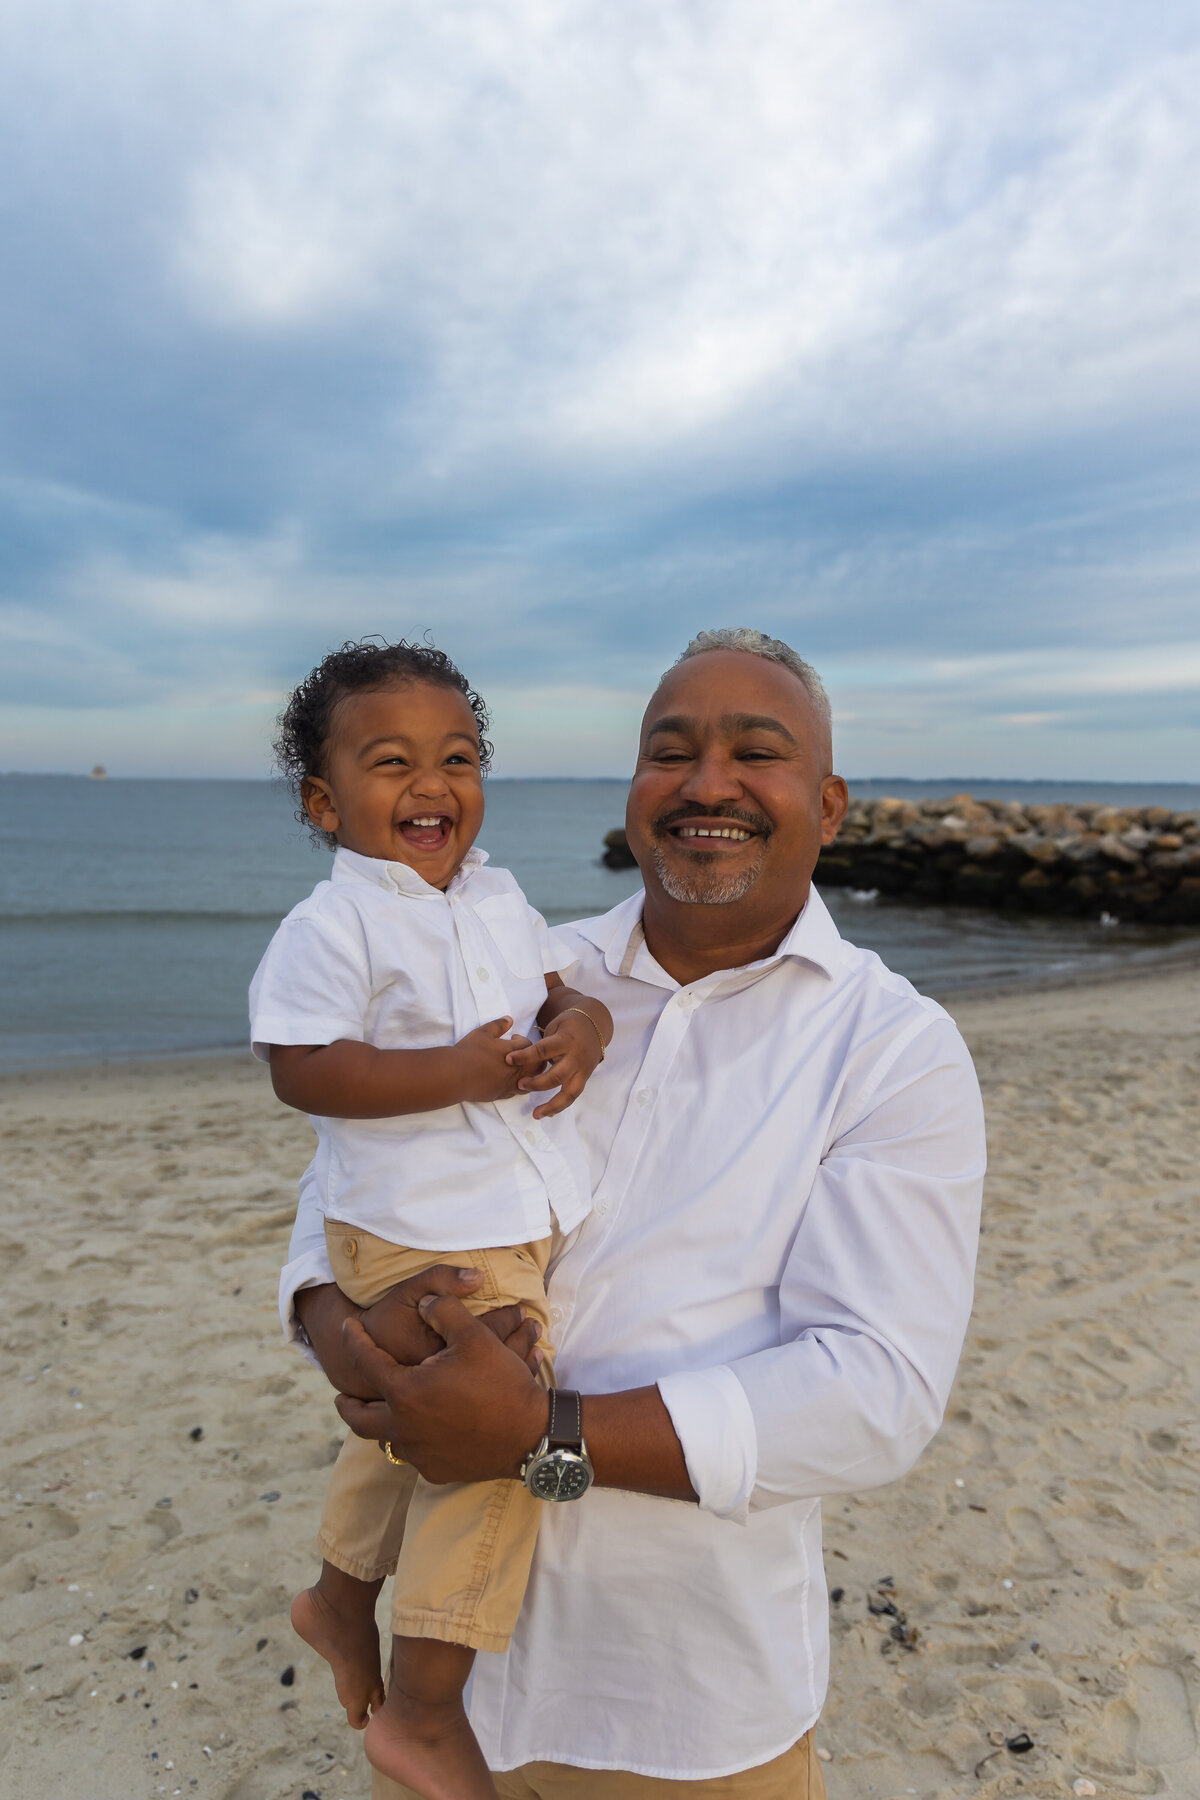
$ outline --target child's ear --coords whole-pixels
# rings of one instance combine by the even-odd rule
[[[307,775],[300,784],[300,797],[306,814],[319,829],[331,834],[336,833],[340,820],[331,791],[321,778]]]

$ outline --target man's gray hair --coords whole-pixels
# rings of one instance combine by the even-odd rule
[[[785,666],[801,681],[825,727],[831,728],[832,719],[830,702],[818,672],[786,643],[754,628],[738,627],[701,631],[694,637],[676,660],[673,668],[702,653],[717,650],[731,650],[758,656]]]

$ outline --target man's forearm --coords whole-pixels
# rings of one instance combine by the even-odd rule
[[[667,1409],[656,1386],[651,1386],[610,1395],[585,1396],[583,1400],[583,1433],[594,1466],[597,1485],[693,1502],[698,1499],[689,1479],[684,1454]]]

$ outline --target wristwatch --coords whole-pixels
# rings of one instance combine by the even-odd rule
[[[550,1389],[549,1394],[549,1413],[546,1433],[538,1446],[527,1458],[522,1468],[521,1479],[532,1494],[543,1500],[558,1502],[577,1500],[590,1488],[594,1479],[594,1471],[582,1434],[582,1403],[580,1393],[570,1390]]]

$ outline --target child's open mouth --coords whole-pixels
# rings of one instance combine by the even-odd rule
[[[451,834],[453,822],[447,814],[428,814],[415,816],[399,822],[397,829],[407,846],[426,851],[436,851],[445,847]]]

